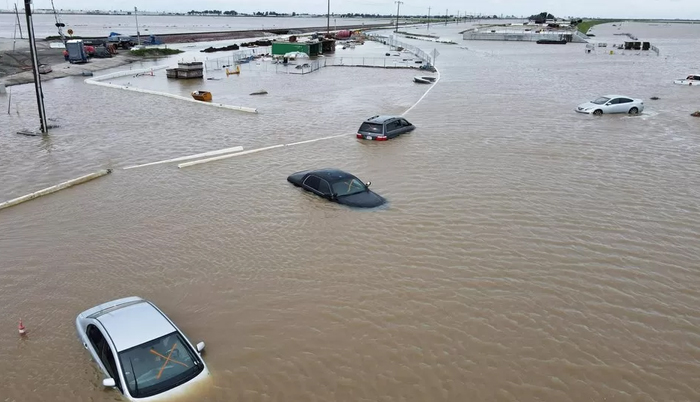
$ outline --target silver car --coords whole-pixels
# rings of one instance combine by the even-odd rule
[[[644,105],[643,100],[620,95],[605,95],[592,101],[581,104],[575,109],[576,112],[597,115],[617,113],[625,113],[635,115],[641,113],[644,109]]]
[[[103,386],[117,388],[129,401],[159,401],[179,394],[211,375],[200,355],[205,346],[202,341],[194,347],[169,318],[150,302],[139,297],[129,297],[101,304],[79,314],[76,319],[76,327],[79,339],[105,374]]]

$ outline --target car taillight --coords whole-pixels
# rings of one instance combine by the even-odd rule
[[[363,138],[362,134],[357,133],[356,136],[358,139],[362,139]]]
[[[385,136],[377,136],[376,139],[378,141],[386,141],[387,139],[387,137]]]

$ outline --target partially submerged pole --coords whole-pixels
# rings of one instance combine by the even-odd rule
[[[48,129],[43,97],[43,93],[41,83],[41,79],[39,74],[38,59],[36,48],[33,24],[32,21],[31,0],[24,0],[25,4],[25,11],[27,22],[27,27],[29,38],[30,51],[34,80],[40,123],[40,129],[42,133],[46,133]]]
[[[35,192],[30,194],[7,201],[0,204],[0,210],[46,195],[92,180],[105,175],[111,173],[111,169],[105,169],[97,172],[93,173],[52,186]]]
[[[137,7],[134,7],[134,13],[136,22],[137,34],[137,44],[140,45],[140,35],[138,22],[137,13]]]
[[[331,33],[330,32],[330,0],[328,0],[327,3],[327,34]]]
[[[18,10],[16,2],[15,5],[15,12],[17,21],[17,25],[16,25],[19,29],[20,35],[20,39],[23,39],[23,37],[20,20]]]
[[[397,10],[396,25],[395,32],[398,32],[399,26],[399,18],[400,6],[403,2],[404,1],[396,0],[395,2],[397,5]]]

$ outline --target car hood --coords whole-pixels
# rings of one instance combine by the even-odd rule
[[[341,204],[353,207],[366,208],[371,208],[380,206],[387,202],[385,199],[379,195],[369,190],[363,192],[355,194],[345,196],[341,196],[337,198],[337,202]]]
[[[578,104],[578,108],[583,109],[592,109],[598,107],[602,107],[605,105],[594,104],[596,103],[590,102],[586,102],[579,105]]]

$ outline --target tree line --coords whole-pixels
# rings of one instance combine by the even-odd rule
[[[192,10],[186,13],[189,15],[195,15],[218,16],[222,15],[229,16],[269,16],[278,17],[289,16],[294,17],[298,15],[296,12],[288,13],[280,13],[273,11],[266,11],[264,12],[258,11],[251,14],[244,13],[240,13],[234,10],[227,11],[215,10]],[[332,17],[337,18],[373,18],[377,19],[382,18],[395,18],[397,14],[379,14],[357,13],[346,13],[344,14],[331,14]],[[424,15],[400,15],[401,18],[425,18],[437,19],[446,18],[453,19],[458,17],[454,15],[433,15],[429,16],[426,14]],[[468,15],[470,16],[459,16],[459,18],[466,19],[498,19],[499,15],[474,16]],[[318,14],[321,16],[325,14]]]
[[[188,12],[187,11],[187,15],[215,15],[236,16],[240,15],[269,16],[290,16],[294,17],[297,15],[296,12],[288,13],[278,13],[274,11],[266,11],[264,12],[258,11],[252,14],[240,13],[234,10],[225,11],[217,10],[204,10],[200,11],[196,10],[192,10]]]

